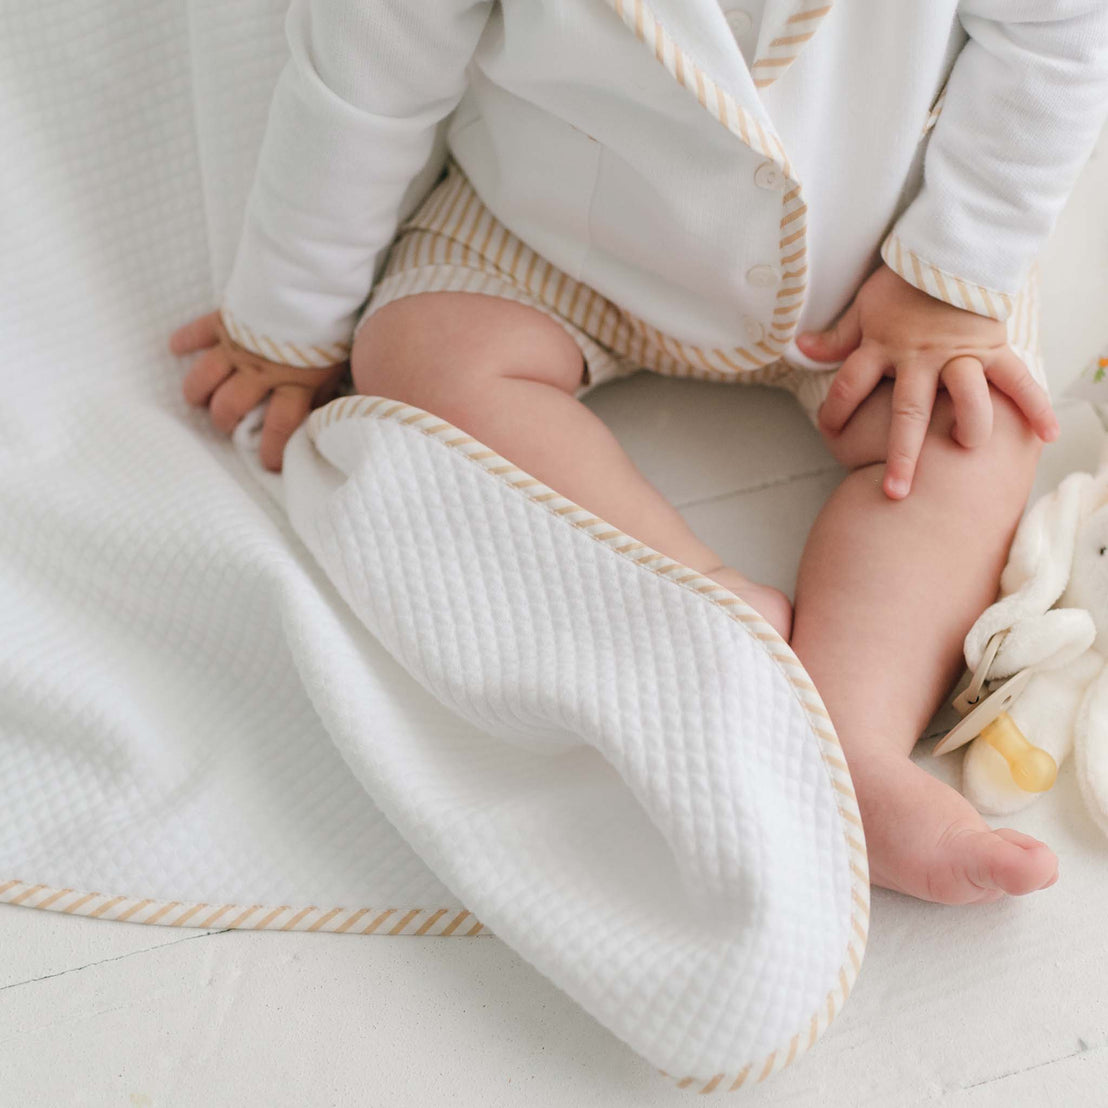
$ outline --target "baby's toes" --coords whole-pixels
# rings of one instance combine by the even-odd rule
[[[1049,847],[1034,838],[1012,829],[1005,828],[994,831],[971,831],[961,836],[954,847],[957,852],[966,877],[970,882],[983,890],[996,890],[1013,895],[1024,895],[1053,883],[1057,875],[1057,858]]]
[[[1026,851],[1034,853],[1039,874],[1046,874],[1043,882],[1026,891],[1034,891],[1054,885],[1058,878],[1058,858],[1047,845],[1029,835],[1010,828],[1000,828],[993,833],[1022,848]]]

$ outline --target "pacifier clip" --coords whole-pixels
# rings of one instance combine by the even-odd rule
[[[1002,641],[1009,631],[1005,628],[990,638],[978,667],[968,687],[951,702],[962,720],[942,738],[932,751],[937,757],[957,749],[979,736],[1005,759],[1015,785],[1025,792],[1044,792],[1050,789],[1056,780],[1058,768],[1054,758],[1046,751],[1031,744],[1008,713],[1008,709],[1024,690],[1034,673],[1033,669],[1025,669],[1018,672],[982,699],[982,693],[988,679],[988,673]]]

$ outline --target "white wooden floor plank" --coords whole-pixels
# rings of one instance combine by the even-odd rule
[[[834,463],[820,436],[789,393],[762,385],[751,386],[698,383],[640,373],[629,379],[604,386],[588,396],[589,406],[603,419],[649,481],[677,506],[761,486]]]
[[[5,904],[0,906],[0,996],[8,989],[38,979],[51,977],[200,935],[200,930],[152,926],[123,922],[83,919],[58,913]],[[14,994],[7,994],[8,1003],[14,1001]]]

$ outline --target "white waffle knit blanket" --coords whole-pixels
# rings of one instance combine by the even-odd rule
[[[344,754],[373,798],[415,850],[481,920],[636,1050],[667,1072],[715,1088],[782,1064],[810,1045],[846,998],[864,949],[868,896],[864,842],[847,767],[819,696],[790,647],[752,608],[711,580],[659,554],[565,499],[451,424],[417,408],[379,398],[347,396],[316,411],[288,445],[282,479],[264,473],[256,459],[260,407],[235,436],[245,461],[287,510],[291,523],[357,617],[423,686],[476,728],[391,737],[374,729],[371,706],[343,689],[373,684],[373,663],[344,655],[326,677],[325,691],[351,716],[342,730],[358,737]]]
[[[649,1060],[694,1091],[763,1078],[804,1053],[839,1011],[864,951],[867,897],[864,846],[848,777],[816,696],[789,650],[728,598],[616,548],[621,540],[535,499],[448,436],[393,418],[345,418],[296,438],[287,476],[291,516],[252,479],[250,449],[238,454],[179,393],[186,364],[165,349],[173,329],[214,305],[230,264],[274,82],[285,55],[282,0],[240,4],[46,1],[0,11],[0,183],[5,201],[0,302],[0,741],[0,903],[158,925],[343,932],[349,936],[498,934]]]

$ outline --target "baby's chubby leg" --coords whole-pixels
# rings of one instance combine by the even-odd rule
[[[992,436],[985,444],[969,450],[950,439],[953,409],[947,392],[938,395],[910,495],[900,502],[887,498],[881,486],[891,413],[892,380],[884,381],[868,396],[838,436],[827,440],[830,451],[851,471],[828,500],[810,533],[798,575],[792,646],[818,687],[844,747],[863,815],[873,883],[925,899],[953,904],[996,900],[1006,893],[1024,894],[1054,883],[1058,860],[1044,844],[1008,828],[993,832],[965,798],[911,762],[908,754],[963,670],[962,640],[979,614],[993,601],[1010,544],[1031,487],[1042,445],[1009,397],[990,386],[994,417]]]
[[[723,564],[720,558],[694,535],[680,515],[633,465],[608,428],[574,396],[582,378],[583,360],[577,344],[557,322],[531,306],[485,294],[464,292],[432,292],[409,295],[381,306],[358,329],[351,357],[352,376],[358,393],[404,401],[448,420],[567,498],[654,549],[709,576],[742,597],[788,639],[791,622],[791,603],[781,591],[752,582]]]

